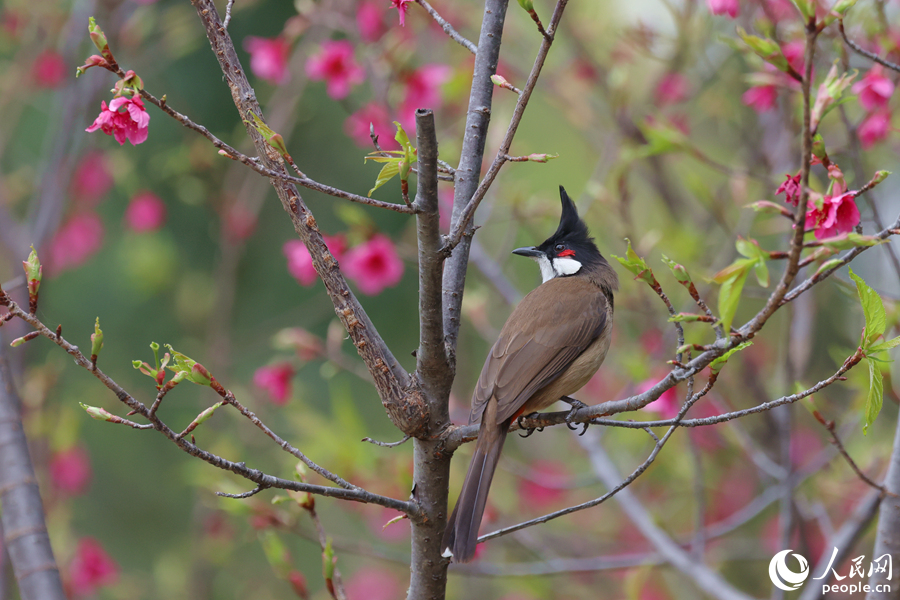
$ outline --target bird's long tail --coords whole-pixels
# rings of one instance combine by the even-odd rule
[[[510,421],[499,424],[482,421],[475,450],[456,505],[449,519],[442,543],[443,556],[452,556],[455,562],[468,562],[474,557],[480,524],[484,513],[488,493],[501,451],[510,426]]]

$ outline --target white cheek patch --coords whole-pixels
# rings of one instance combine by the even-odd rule
[[[538,263],[542,277],[542,282],[546,282],[557,275],[550,261],[544,254],[533,258]]]
[[[582,265],[580,262],[570,257],[553,258],[552,266],[556,276],[561,276],[572,275],[576,273],[581,269]],[[545,282],[547,279],[545,276]]]

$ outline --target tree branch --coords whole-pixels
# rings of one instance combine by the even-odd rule
[[[316,271],[321,278],[338,315],[373,378],[386,411],[396,426],[405,434],[421,435],[426,428],[427,408],[422,394],[391,352],[350,289],[335,260],[325,245],[315,220],[292,181],[284,177],[270,177],[271,182],[298,235],[308,248]],[[262,111],[241,65],[229,34],[222,25],[216,8],[212,0],[194,0],[194,5],[204,26],[213,51],[219,63],[235,104],[264,166],[273,171],[284,173],[284,167],[280,157],[251,124],[254,114],[262,119]]]
[[[477,55],[477,48],[474,43],[467,39],[456,31],[451,24],[438,14],[436,10],[425,0],[414,0],[428,12],[435,22],[439,24],[443,30],[448,36],[473,54]]]
[[[49,329],[36,317],[22,310],[17,304],[6,297],[4,301],[10,312],[32,326],[37,333],[55,343],[73,357],[75,363],[92,374],[116,395],[118,399],[129,407],[133,412],[146,418],[154,428],[187,453],[221,469],[230,471],[255,483],[262,488],[275,488],[312,493],[318,495],[381,505],[403,512],[417,519],[420,513],[413,503],[378,495],[344,481],[315,463],[285,442],[281,443],[282,447],[296,456],[322,476],[338,483],[344,487],[331,487],[311,484],[278,478],[258,470],[248,468],[243,462],[235,463],[204,450],[183,438],[163,422],[144,404],[135,398],[98,367],[93,366],[91,360],[82,353],[79,348]],[[275,441],[281,440],[276,435],[270,434]],[[235,403],[237,410],[244,409]]]
[[[5,355],[6,342],[0,341],[0,503],[3,509],[0,513],[0,527],[5,548],[8,552],[22,600],[65,600],[66,596],[63,587],[45,523],[43,506],[21,419],[21,403],[16,395]]]
[[[485,0],[484,13],[476,55],[460,158],[455,174],[454,197],[451,221],[451,230],[460,223],[461,214],[477,188],[482,166],[485,146],[492,105],[493,83],[490,77],[496,73],[508,0]],[[442,282],[443,294],[442,302],[445,339],[450,353],[451,365],[455,366],[455,358],[471,236],[473,229],[469,226],[463,229],[467,234],[445,262]]]

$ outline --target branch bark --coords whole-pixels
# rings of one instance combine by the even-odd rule
[[[14,389],[9,369],[4,356],[4,343],[0,341],[0,504],[2,508],[0,515],[4,545],[8,552],[22,600],[65,600],[66,596],[52,549],[44,518],[43,506],[21,419],[20,403]]]
[[[900,415],[898,415],[897,426],[888,470],[883,484],[885,491],[889,493],[882,499],[879,510],[878,523],[875,544],[873,550],[873,560],[886,554],[890,556],[893,565],[900,566]],[[900,592],[900,577],[893,575],[888,584],[890,591],[878,592],[871,592],[866,596],[867,600],[895,600]],[[872,572],[869,582],[872,586],[885,584],[885,574]]]
[[[486,0],[476,56],[459,165],[455,174],[455,186],[451,225],[451,231],[458,227],[464,210],[478,187],[492,105],[493,82],[490,77],[496,73],[508,0]],[[445,262],[443,277],[443,320],[445,337],[453,365],[460,324],[460,313],[467,270],[471,236],[474,231],[471,224],[462,231],[462,239]]]
[[[427,407],[422,393],[390,351],[348,285],[339,268],[337,262],[326,247],[313,215],[303,201],[295,185],[284,178],[270,177],[272,184],[298,235],[308,248],[316,271],[323,281],[336,313],[344,326],[373,378],[383,405],[394,424],[407,435],[423,435],[427,427]],[[217,10],[212,0],[192,0],[204,26],[213,51],[218,60],[233,99],[262,163],[268,169],[287,175],[280,157],[251,124],[254,113],[262,119],[262,111],[239,60],[230,36],[222,24]]]

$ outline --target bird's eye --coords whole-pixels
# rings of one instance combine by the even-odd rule
[[[563,244],[557,244],[555,248],[556,251],[558,252],[562,251],[565,247]]]

